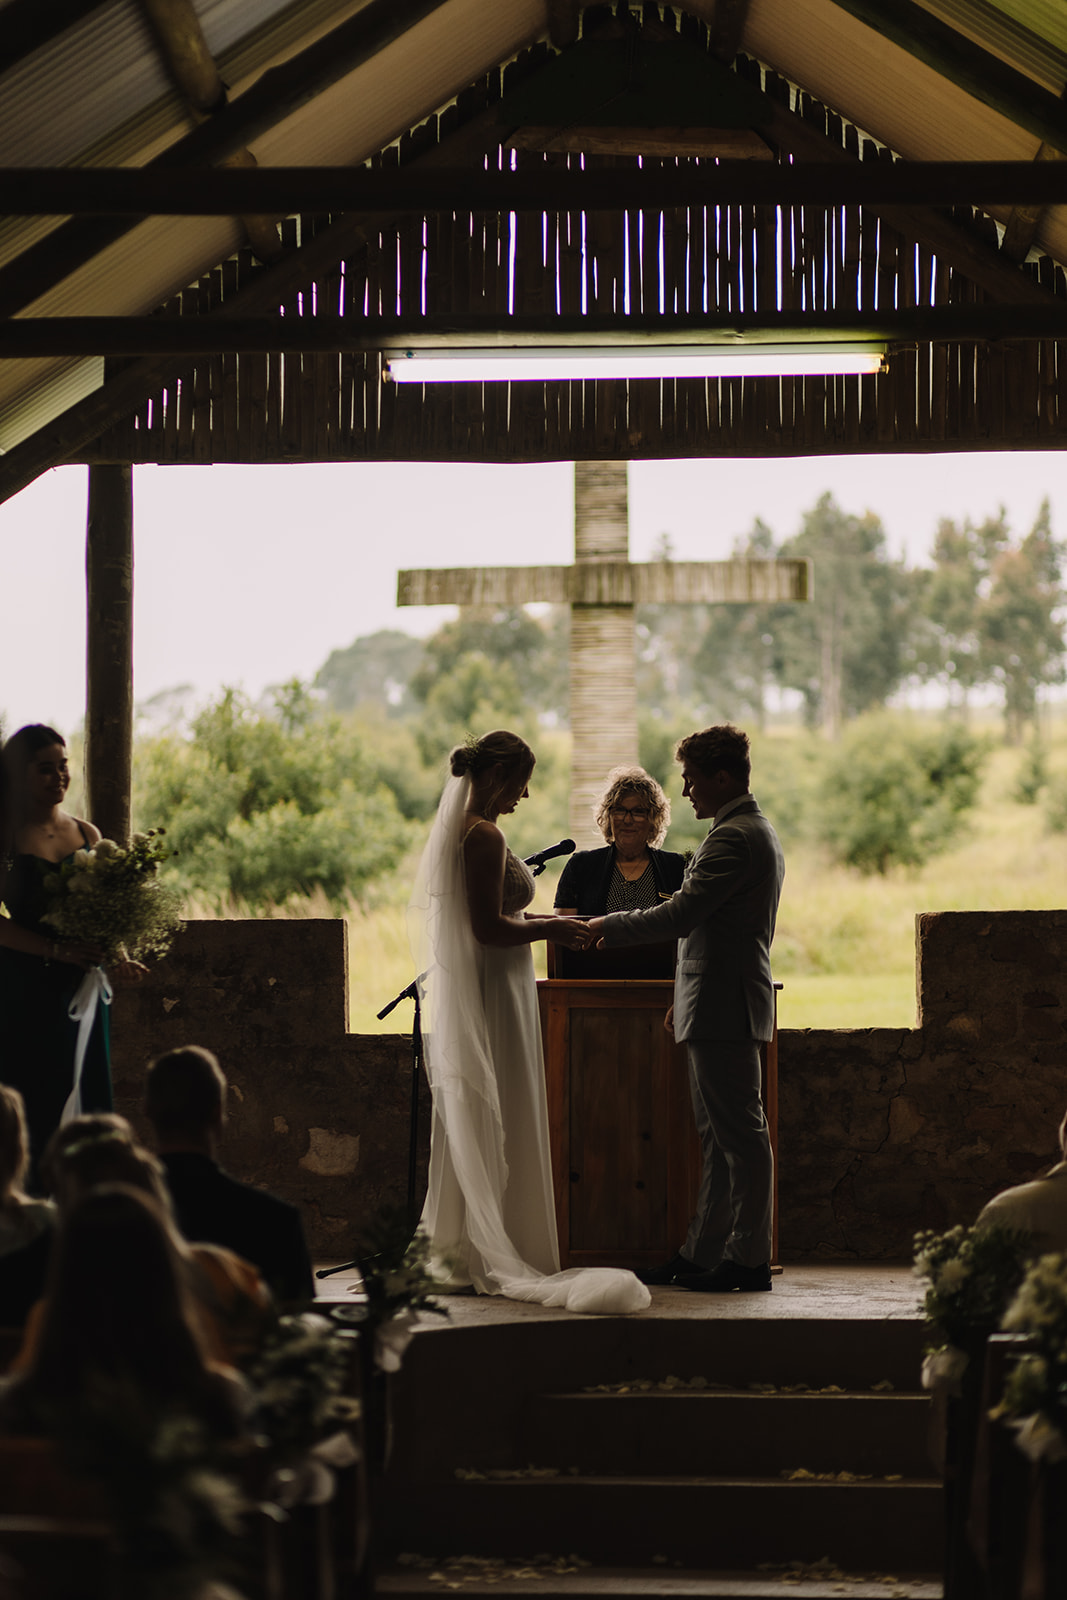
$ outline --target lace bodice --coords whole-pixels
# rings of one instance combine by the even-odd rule
[[[506,853],[502,903],[502,913],[507,916],[516,915],[525,909],[533,900],[535,891],[535,881],[531,870],[508,849]]]

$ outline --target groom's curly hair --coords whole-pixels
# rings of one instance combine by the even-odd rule
[[[705,775],[710,776],[719,771],[725,771],[748,787],[751,771],[750,742],[747,734],[729,723],[697,731],[683,738],[676,747],[675,758],[679,763],[687,761]]]

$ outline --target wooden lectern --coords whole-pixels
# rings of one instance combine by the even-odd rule
[[[700,1150],[693,1123],[685,1048],[674,1043],[662,1025],[674,993],[670,978],[552,977],[538,984],[544,1052],[561,1266],[653,1266],[670,1258],[683,1242],[694,1209],[701,1168]],[[777,1164],[777,1035],[764,1051],[764,1102]],[[777,1258],[777,1181],[776,1177],[773,1257]]]

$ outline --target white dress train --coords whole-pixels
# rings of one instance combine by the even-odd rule
[[[470,786],[468,778],[452,778],[446,786],[420,868],[411,907],[412,941],[422,978],[424,1051],[433,1100],[429,1186],[421,1222],[432,1242],[444,1289],[473,1284],[477,1291],[588,1313],[629,1314],[650,1305],[649,1290],[630,1272],[609,1268],[559,1269],[540,1026],[531,946],[490,947],[479,945],[471,931],[463,862],[464,821]],[[530,903],[534,892],[533,874],[508,851],[502,912],[515,916]]]

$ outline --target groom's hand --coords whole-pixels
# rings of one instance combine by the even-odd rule
[[[588,920],[587,927],[590,933],[590,948],[603,948],[603,941],[602,936],[605,917],[596,917]]]

